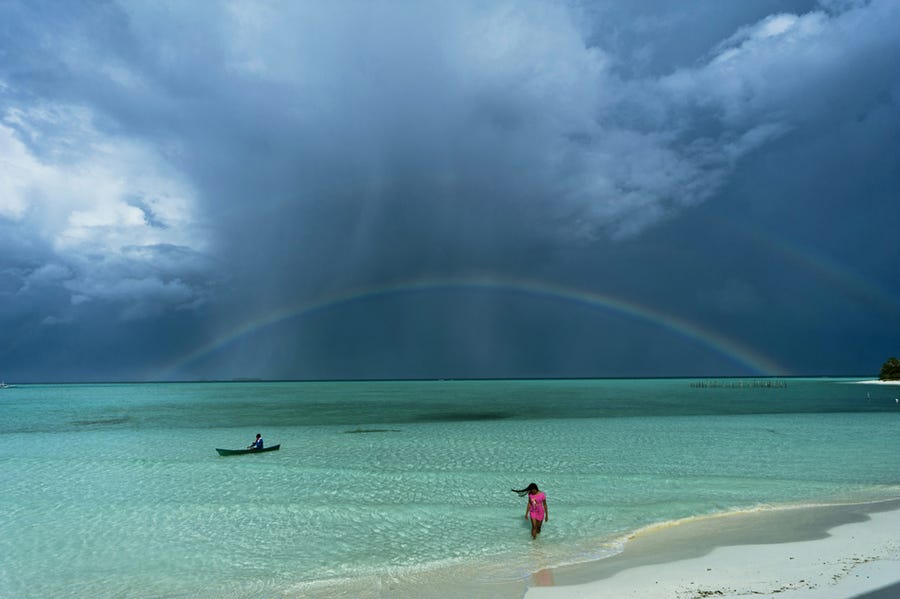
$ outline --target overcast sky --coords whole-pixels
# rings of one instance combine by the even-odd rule
[[[619,376],[876,375],[883,361],[900,353],[900,6],[895,0],[597,1],[97,2],[0,2],[0,380],[23,381]]]

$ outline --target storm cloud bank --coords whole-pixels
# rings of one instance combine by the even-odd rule
[[[0,318],[7,333],[0,355],[13,371],[38,379],[63,366],[68,378],[142,376],[274,310],[333,294],[429,278],[474,276],[554,281],[575,289],[621,296],[719,331],[785,363],[785,372],[860,368],[863,359],[804,352],[795,332],[778,333],[804,313],[806,333],[832,327],[836,315],[852,313],[847,329],[829,332],[832,343],[854,333],[876,340],[869,361],[898,333],[898,252],[882,217],[897,213],[900,118],[900,4],[886,0],[866,2],[699,3],[689,8],[663,3],[387,3],[5,3],[0,46]],[[622,348],[598,347],[562,307],[452,294],[413,305],[380,300],[306,323],[293,322],[180,376],[478,376],[666,374],[735,368],[714,359],[670,364],[661,372],[615,360]],[[657,353],[658,333],[590,315],[593,325],[632,339],[626,359]],[[849,296],[823,308],[798,288],[789,299],[770,291],[789,278],[815,296],[843,273]],[[422,328],[436,327],[433,349],[422,348]],[[459,355],[468,347],[490,347],[476,358]],[[819,273],[802,272],[804,251]],[[848,249],[869,241],[866,253]]]

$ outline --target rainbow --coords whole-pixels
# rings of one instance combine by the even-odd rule
[[[760,227],[752,227],[744,223],[722,219],[715,219],[717,226],[726,227],[730,230],[733,237],[738,235],[773,255],[780,261],[786,261],[794,265],[800,270],[810,273],[839,292],[845,297],[864,304],[893,319],[900,317],[900,299],[875,281],[863,277],[850,267],[823,253],[774,235]]]
[[[684,338],[692,340],[726,357],[757,375],[766,376],[785,375],[784,369],[767,357],[732,339],[690,321],[638,303],[603,293],[593,292],[531,279],[519,279],[489,276],[417,279],[378,286],[351,289],[282,307],[243,323],[180,357],[149,378],[153,380],[168,380],[185,367],[263,329],[291,319],[308,316],[318,311],[331,309],[353,302],[374,298],[416,292],[427,292],[473,290],[508,293],[517,293],[575,303],[589,307],[613,312],[655,325]]]
[[[777,252],[784,258],[791,260],[796,264],[842,292],[844,296],[867,305],[879,311],[883,314],[895,318],[900,317],[900,305],[897,298],[872,281],[864,278],[849,268],[835,260],[819,254],[814,254],[809,250],[771,237],[766,239],[767,246]]]

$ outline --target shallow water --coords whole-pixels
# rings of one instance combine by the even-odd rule
[[[786,387],[728,380],[702,388],[691,380],[510,381],[318,383],[227,383],[21,386],[0,391],[0,552],[0,596],[137,597],[379,596],[399,594],[416,583],[450,581],[464,573],[466,580],[491,584],[520,581],[539,569],[616,553],[625,534],[656,522],[757,506],[880,499],[900,496],[899,412],[890,389],[830,379],[786,379]],[[535,481],[547,492],[551,518],[537,543],[531,543],[522,499],[508,490]],[[246,446],[259,431],[279,452],[223,458],[213,448]]]

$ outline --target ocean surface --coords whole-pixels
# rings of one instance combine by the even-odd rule
[[[544,568],[604,558],[617,552],[627,535],[640,528],[696,516],[781,506],[900,498],[900,412],[898,387],[854,384],[852,379],[787,379],[722,379],[374,382],[266,382],[75,385],[20,385],[0,391],[0,597],[149,598],[370,597],[419,596],[426,587],[439,596],[471,593],[471,585],[482,585],[500,598]],[[534,481],[547,493],[550,518],[537,542],[531,541],[522,498],[509,491]],[[258,433],[281,451],[232,457],[219,457],[214,448],[242,448]]]

